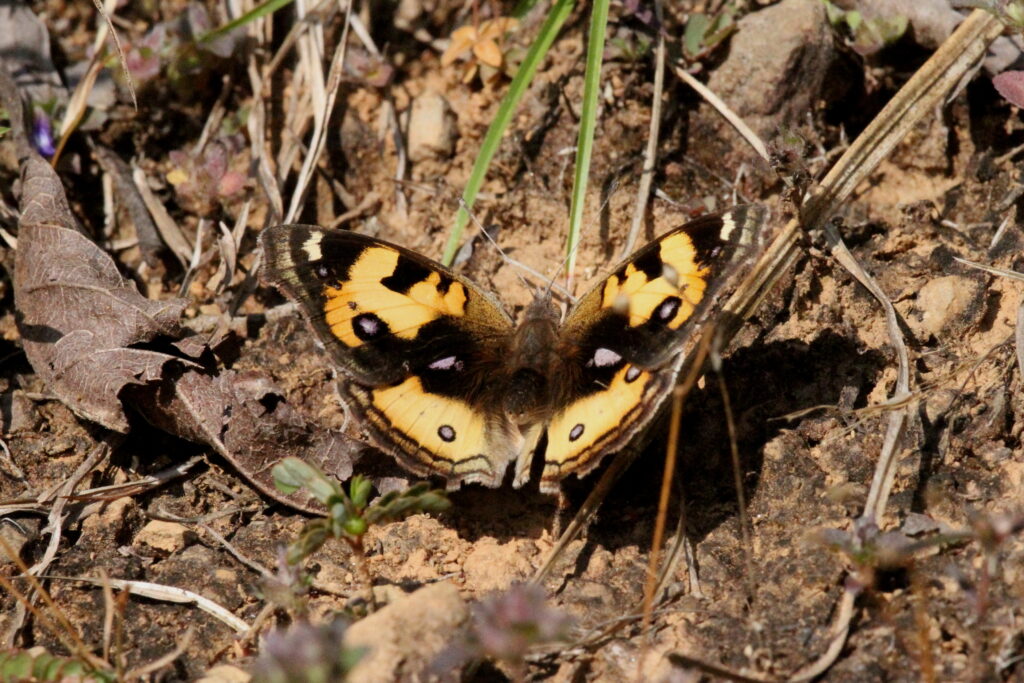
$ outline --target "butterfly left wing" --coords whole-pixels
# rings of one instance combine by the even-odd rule
[[[341,372],[340,389],[376,444],[417,475],[438,474],[453,483],[474,481],[493,486],[500,484],[508,461],[516,456],[516,432],[507,418],[495,407],[491,379],[501,366],[512,330],[511,321],[497,303],[469,280],[416,253],[393,244],[353,232],[300,225],[282,225],[266,229],[260,237],[266,260],[266,278],[299,304],[312,329]]]
[[[702,320],[739,262],[756,247],[766,212],[759,206],[738,206],[725,213],[698,218],[654,240],[620,264],[608,278],[589,291],[569,313],[562,331],[562,352],[569,381],[548,423],[541,490],[556,491],[558,481],[573,472],[581,476],[597,465],[604,455],[622,449],[654,416],[672,388],[683,360],[681,352],[692,332]]]

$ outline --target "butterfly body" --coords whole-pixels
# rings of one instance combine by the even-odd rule
[[[635,253],[575,304],[563,319],[547,293],[539,293],[515,325],[496,300],[471,281],[410,250],[359,234],[298,225],[277,226],[264,231],[261,240],[267,260],[267,278],[297,302],[340,371],[340,392],[376,445],[417,475],[440,475],[456,486],[463,481],[500,486],[510,462],[516,461],[514,485],[525,483],[537,444],[543,444],[542,490],[553,493],[564,476],[586,474],[607,454],[621,449],[651,420],[676,380],[686,341],[736,262],[754,247],[764,213],[757,207],[738,207],[727,213],[698,219],[660,237]]]

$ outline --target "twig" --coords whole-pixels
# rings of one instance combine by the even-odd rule
[[[708,354],[711,341],[714,337],[712,333],[714,325],[710,323],[706,326],[707,332],[701,336],[701,343],[695,354],[695,360],[689,365],[688,372],[682,380],[673,390],[670,418],[669,433],[666,448],[665,466],[663,474],[647,575],[644,592],[642,631],[646,631],[650,623],[651,612],[658,585],[658,569],[672,482],[674,478],[675,465],[681,427],[682,407],[685,398],[696,383],[704,367],[704,360]]]
[[[130,594],[167,602],[185,604],[193,604],[224,623],[240,634],[249,631],[249,624],[215,602],[195,592],[173,586],[141,581],[133,581],[111,578],[103,579],[88,577],[74,577],[54,575],[46,575],[42,577],[51,580],[73,581],[102,586],[106,580],[115,589],[128,591]]]
[[[190,626],[176,645],[174,649],[161,657],[148,663],[128,671],[124,676],[124,680],[140,679],[171,664],[179,657],[186,652],[191,643],[195,633],[195,628]]]
[[[60,541],[62,533],[63,512],[69,496],[79,482],[110,454],[111,448],[109,442],[105,441],[96,445],[71,476],[63,482],[53,496],[53,506],[48,517],[48,525],[44,532],[49,529],[51,536],[47,548],[42,558],[28,570],[28,574],[37,575],[46,569],[55,557]],[[46,498],[40,497],[38,502],[43,503],[51,498],[48,494]]]
[[[306,36],[308,40],[302,42],[306,47],[304,54],[310,70],[320,77],[314,81],[312,91],[314,95],[314,128],[309,147],[309,153],[305,156],[285,218],[286,223],[294,221],[300,213],[313,171],[324,150],[329,122],[340,86],[349,30],[351,25],[352,2],[348,1],[346,8],[346,20],[339,43],[333,55],[326,83],[315,67],[319,65],[319,56],[323,54],[322,44],[315,47],[314,32]]]
[[[188,267],[192,246],[164,206],[149,187],[145,172],[139,167],[135,167],[132,176],[135,186],[152,218],[163,241],[179,261],[184,268]]]
[[[860,265],[846,247],[834,225],[830,223],[825,226],[825,234],[831,248],[833,257],[869,291],[884,309],[890,341],[897,355],[897,380],[891,400],[899,401],[910,395],[909,378],[909,356],[899,324],[899,317],[891,302],[875,281]],[[881,451],[862,516],[865,520],[880,524],[895,474],[896,450],[907,422],[907,408],[891,410]]]

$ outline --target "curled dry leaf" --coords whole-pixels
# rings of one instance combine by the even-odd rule
[[[56,173],[38,155],[31,155],[23,165],[23,188],[14,279],[15,302],[18,312],[18,326],[28,360],[50,388],[75,413],[115,431],[126,433],[129,425],[119,394],[128,385],[155,381],[165,364],[176,356],[131,346],[153,341],[158,336],[180,336],[178,324],[185,301],[152,301],[141,296],[133,283],[122,277],[112,259],[79,230]]]

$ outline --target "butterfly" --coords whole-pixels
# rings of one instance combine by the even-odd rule
[[[549,293],[539,291],[516,325],[495,297],[466,278],[409,249],[355,232],[292,224],[267,228],[260,237],[265,259],[264,279],[296,302],[339,371],[339,392],[374,444],[416,475],[444,477],[451,489],[469,481],[497,488],[514,460],[516,488],[528,481],[534,455],[543,459],[540,490],[557,494],[561,480],[572,474],[583,476],[595,468],[606,455],[623,449],[654,417],[677,381],[687,341],[707,316],[723,286],[758,244],[766,212],[751,204],[697,218],[662,235],[628,257],[570,308],[563,320]]]

